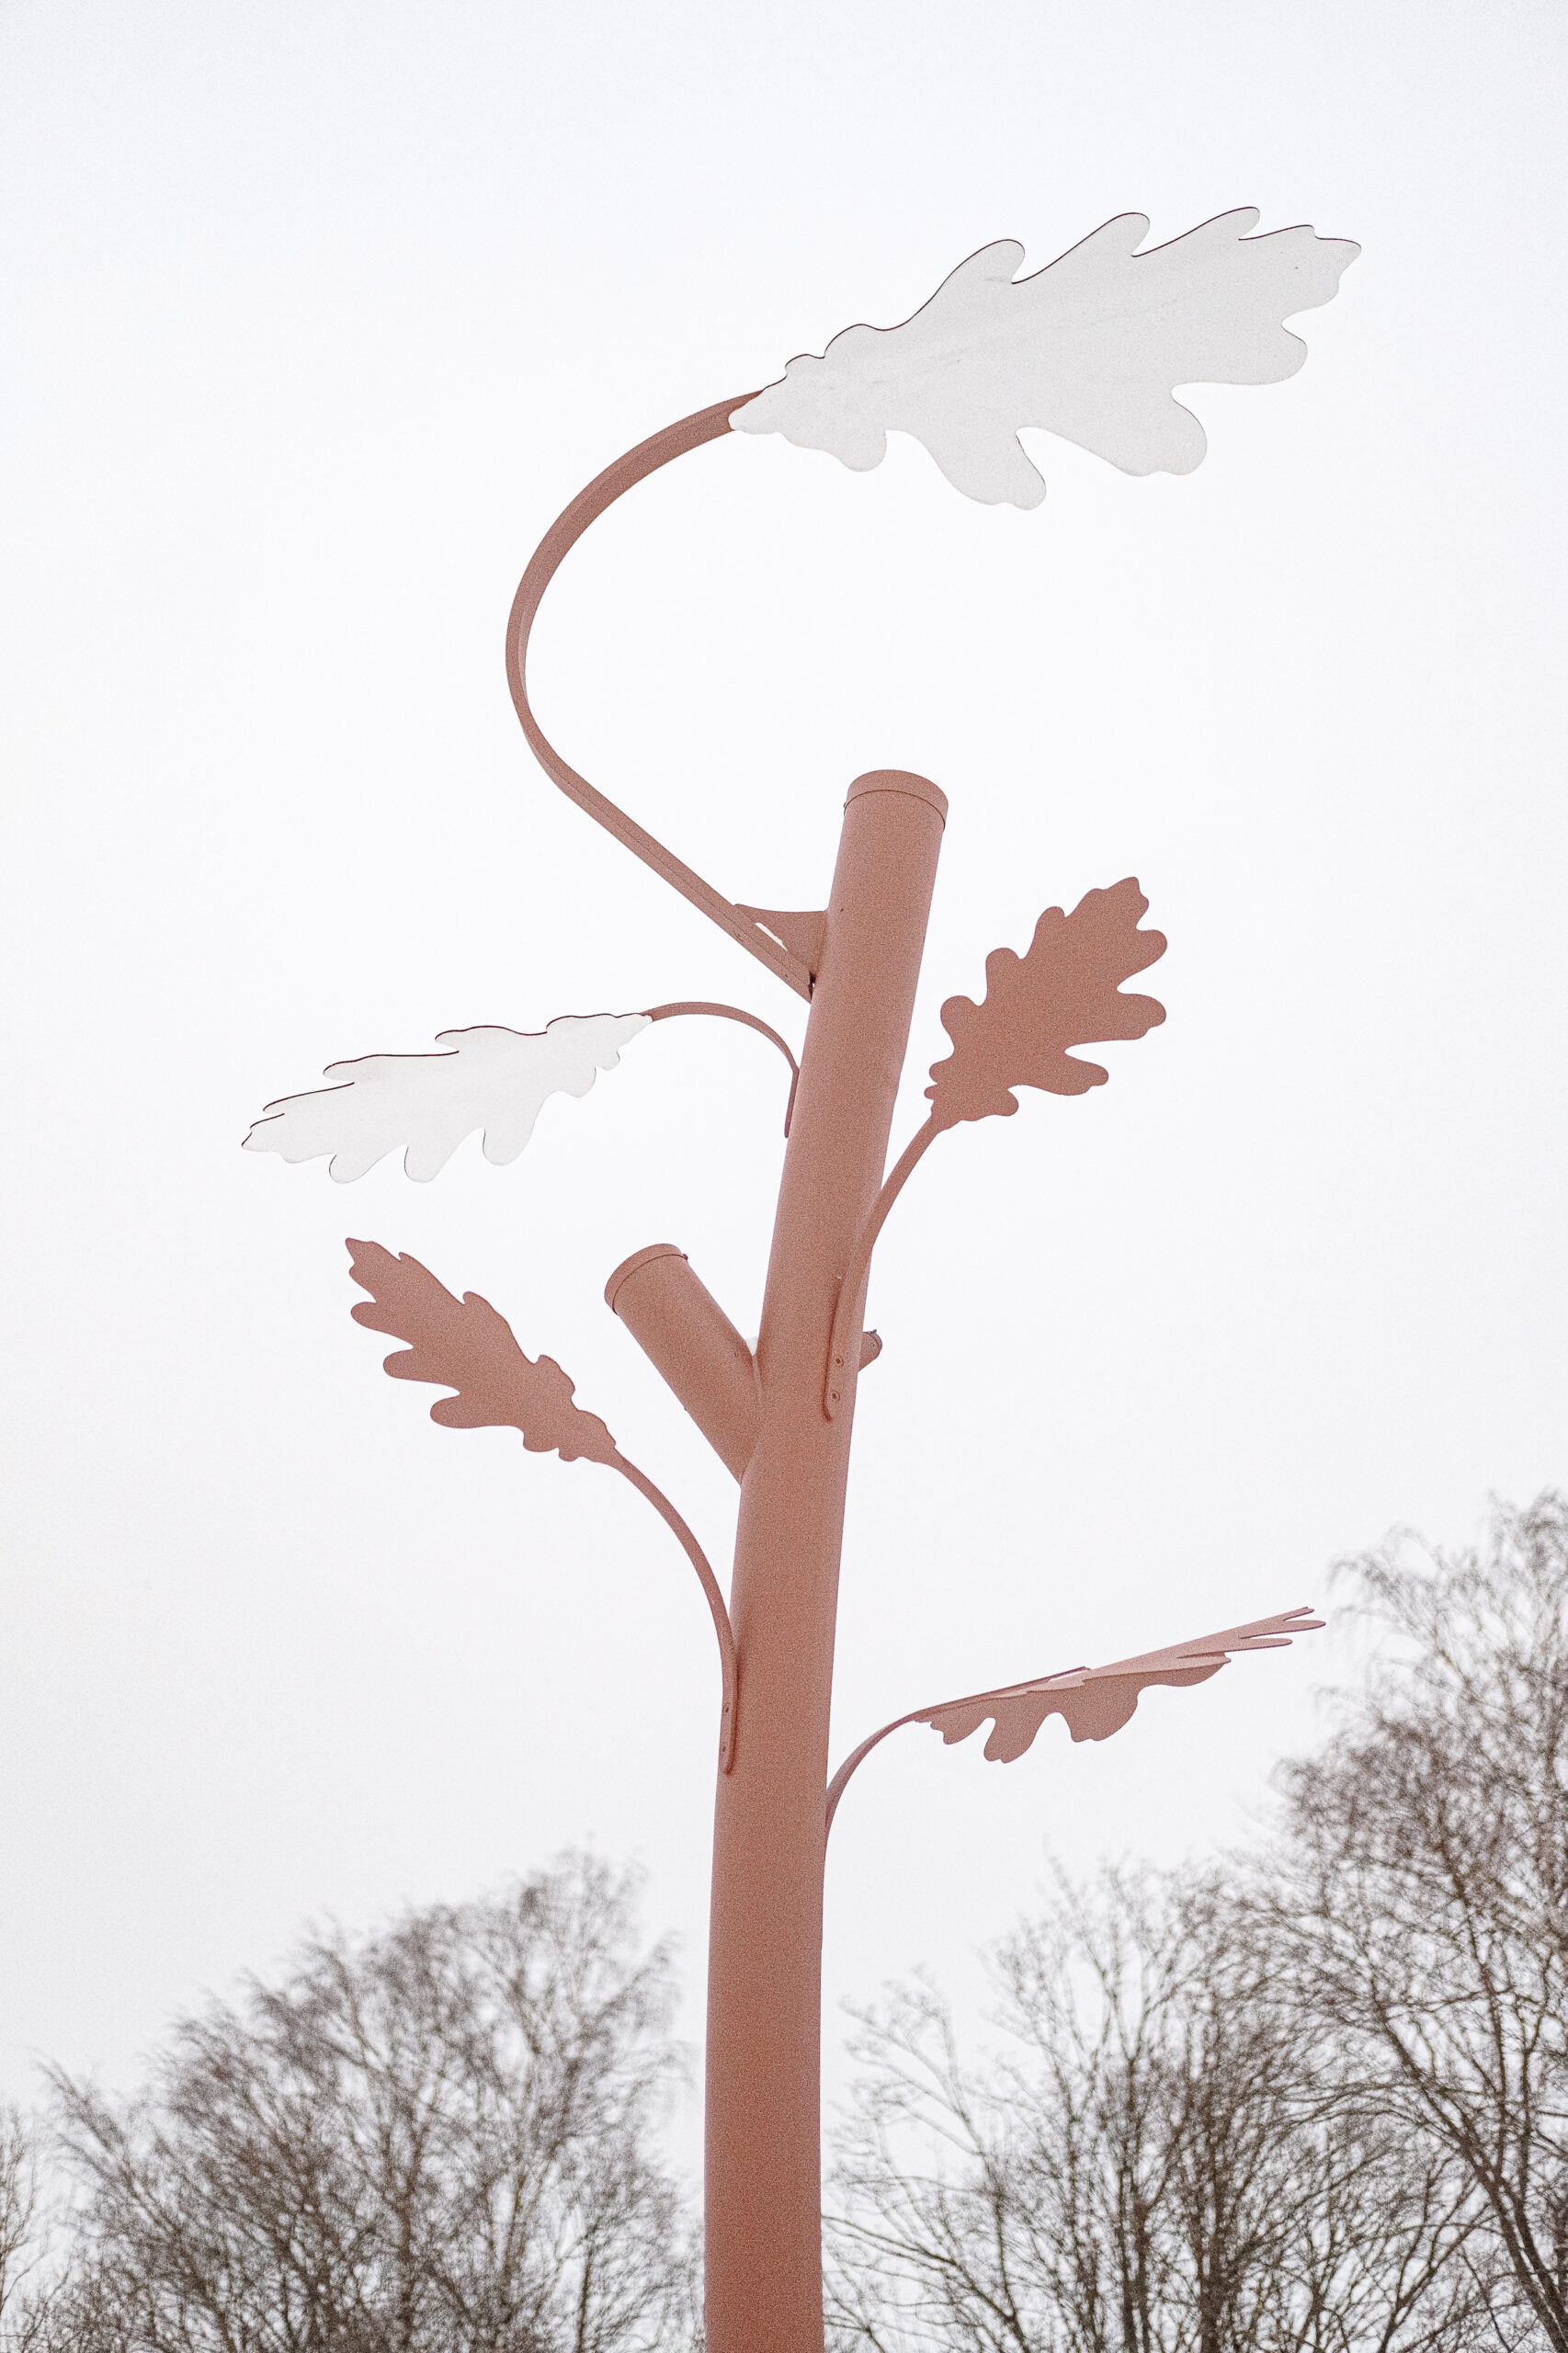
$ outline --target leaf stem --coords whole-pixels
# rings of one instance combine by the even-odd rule
[[[934,1109],[923,1127],[915,1132],[884,1181],[876,1200],[863,1221],[851,1249],[849,1262],[840,1284],[830,1340],[824,1384],[824,1414],[834,1419],[842,1402],[847,1369],[848,1334],[852,1318],[860,1307],[872,1251],[892,1207],[921,1157],[941,1130],[936,1126]]]
[[[727,434],[731,415],[756,394],[748,392],[696,413],[661,430],[614,462],[574,498],[539,544],[519,584],[508,620],[506,649],[506,672],[515,707],[530,748],[555,786],[667,882],[808,1002],[812,994],[812,975],[805,963],[595,788],[562,758],[543,733],[531,707],[527,686],[527,662],[530,634],[539,604],[562,562],[585,531],[616,499],[672,460]]]
[[[725,1017],[745,1025],[759,1032],[778,1047],[790,1067],[791,1080],[784,1120],[784,1135],[788,1139],[800,1074],[796,1058],[785,1040],[776,1030],[759,1017],[743,1009],[724,1004],[706,1001],[676,1001],[646,1010],[646,1018],[654,1021],[680,1016],[694,1015]]]
[[[620,1472],[654,1508],[676,1536],[697,1573],[711,1613],[722,1659],[722,1699],[720,1742],[721,1770],[728,1774],[733,1768],[736,1723],[737,1678],[735,1649],[732,1626],[723,1596],[713,1571],[692,1531],[664,1493],[618,1450],[608,1465]]]
[[[905,1725],[922,1719],[930,1711],[915,1711],[892,1721],[869,1736],[848,1756],[828,1785],[825,1795],[824,1842],[831,1828],[835,1813],[850,1777],[873,1748],[892,1733]]]

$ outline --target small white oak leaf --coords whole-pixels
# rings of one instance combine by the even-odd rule
[[[1150,225],[1145,215],[1119,215],[1034,276],[1014,282],[1025,248],[1010,239],[986,246],[962,262],[914,316],[890,330],[856,324],[830,340],[824,354],[791,358],[783,378],[733,413],[733,430],[779,433],[799,446],[824,450],[858,471],[880,464],[890,429],[918,438],[953,485],[980,503],[1038,506],[1046,486],[1017,439],[1019,427],[1043,427],[1133,474],[1189,472],[1203,458],[1207,441],[1199,421],[1171,395],[1178,383],[1273,383],[1294,374],[1306,358],[1306,345],[1283,328],[1283,319],[1329,301],[1359,246],[1299,226],[1252,238],[1257,210],[1244,207],[1143,254],[1136,251]]]
[[[339,1085],[285,1098],[268,1106],[244,1139],[244,1149],[277,1152],[292,1164],[331,1154],[330,1173],[338,1183],[356,1180],[399,1145],[405,1145],[404,1168],[410,1179],[434,1179],[466,1136],[483,1128],[484,1156],[494,1165],[507,1165],[526,1147],[544,1101],[554,1092],[581,1097],[589,1091],[599,1070],[617,1067],[620,1047],[650,1024],[644,1013],[557,1017],[539,1034],[487,1026],[442,1032],[436,1040],[445,1053],[371,1056],[330,1064],[324,1074]]]

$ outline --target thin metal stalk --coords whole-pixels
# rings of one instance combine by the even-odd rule
[[[831,1419],[836,1413],[843,1399],[851,1323],[863,1324],[865,1286],[874,1246],[892,1207],[916,1165],[939,1131],[930,1117],[911,1140],[885,1180],[854,1242],[837,1295],[825,1377],[824,1409]]]

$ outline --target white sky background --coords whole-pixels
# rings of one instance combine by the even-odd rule
[[[670,418],[762,384],[851,321],[898,322],[979,244],[1017,235],[1036,269],[1117,210],[1146,210],[1161,240],[1240,203],[1365,245],[1286,385],[1193,392],[1211,449],[1195,476],[1139,480],[1031,434],[1051,495],[1033,515],[966,503],[907,439],[872,474],[741,436],[682,460],[597,525],[551,593],[535,641],[540,713],[567,756],[733,897],[789,907],[822,903],[846,783],[877,765],[926,772],[952,802],[895,1150],[918,1120],[942,1002],[1049,904],[1136,871],[1172,948],[1147,980],[1170,1017],[1145,1042],[1108,1049],[1110,1086],[944,1138],[890,1222],[870,1299],[887,1354],[863,1381],[842,1602],[835,1753],[907,1706],[1326,1597],[1324,1564],[1402,1519],[1462,1540],[1494,1489],[1521,1499],[1565,1473],[1563,806],[1561,737],[1564,18],[1557,5],[1021,6],[130,6],[13,0],[4,13],[6,882],[6,1554],[0,1641],[0,2087],[28,2095],[39,2053],[123,2080],[172,2011],[286,1951],[308,1915],[365,1925],[406,1900],[464,1896],[581,1839],[646,1864],[648,1924],[677,1929],[699,2039],[717,1670],[697,1583],[665,1530],[622,1482],[427,1420],[431,1392],[381,1376],[385,1342],[351,1323],[345,1233],[411,1250],[550,1352],[727,1563],[734,1488],[600,1301],[607,1272],[642,1244],[677,1241],[744,1330],[755,1330],[781,1139],[782,1067],[739,1028],[661,1025],[499,1171],[470,1142],[429,1188],[388,1163],[353,1188],[236,1148],[252,1116],[339,1056],[426,1048],[439,1028],[722,996],[800,1036],[804,1007],[556,794],[525,752],[500,662],[507,603],[535,540],[589,475]],[[1047,1855],[1178,1854],[1233,1839],[1350,1651],[1325,1637],[1144,1705],[1108,1747],[1072,1750],[1058,1723],[1006,1771],[913,1731],[876,1754],[841,1812],[828,1868],[827,2014],[919,1961],[976,2001],[971,1952],[1039,1893]]]

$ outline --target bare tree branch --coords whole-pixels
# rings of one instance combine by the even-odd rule
[[[417,1912],[356,1943],[336,1933],[307,1943],[288,1977],[181,2024],[139,2100],[126,2105],[58,2075],[64,2143],[82,2193],[74,2353],[646,2353],[690,2342],[691,2261],[676,2187],[658,2160],[653,2134],[677,2062],[667,2033],[673,1989],[667,1953],[635,1951],[628,1887],[594,1861],[572,1859],[495,1900]]]

